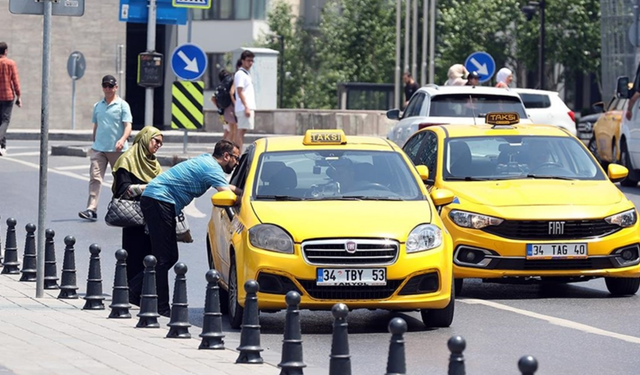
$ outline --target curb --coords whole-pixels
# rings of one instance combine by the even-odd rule
[[[52,146],[50,156],[73,156],[87,158],[90,153],[90,146]],[[201,152],[195,152],[197,153],[189,154],[156,155],[157,160],[159,161],[160,165],[170,167],[181,162],[201,154]]]

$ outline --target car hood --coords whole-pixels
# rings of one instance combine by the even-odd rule
[[[523,179],[506,181],[452,182],[446,184],[446,188],[453,192],[457,200],[453,200],[463,205],[467,202],[482,205],[498,207],[547,206],[608,206],[616,204],[626,199],[617,187],[608,181],[570,181],[535,179]]]
[[[404,242],[411,231],[419,224],[432,222],[432,212],[428,201],[422,201],[298,201],[294,202],[282,201],[252,201],[252,207],[260,222],[278,225],[288,231],[296,242],[314,238],[345,237],[372,237],[391,238]]]

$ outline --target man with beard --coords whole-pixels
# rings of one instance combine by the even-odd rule
[[[149,182],[142,195],[140,201],[142,210],[148,229],[151,245],[152,255],[156,256],[157,262],[155,267],[158,299],[158,311],[160,315],[170,317],[169,294],[169,272],[179,258],[176,236],[176,216],[194,199],[201,196],[211,187],[219,191],[232,191],[240,197],[242,193],[241,189],[228,184],[225,174],[231,173],[238,163],[240,152],[237,145],[227,140],[221,140],[216,144],[212,155],[204,154],[180,163],[159,175]]]

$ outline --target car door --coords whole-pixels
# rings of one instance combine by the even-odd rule
[[[614,161],[614,151],[616,147],[614,146],[615,138],[615,132],[617,127],[616,118],[619,124],[621,117],[621,110],[618,108],[622,99],[614,97],[609,104],[606,111],[602,117],[598,120],[594,126],[594,134],[597,144],[598,158],[603,161],[608,162]]]
[[[425,130],[414,135],[407,141],[403,149],[414,165],[426,165],[429,171],[429,177],[426,183],[429,188],[430,188],[434,185],[436,177],[438,174],[438,141],[437,136],[433,131]]]
[[[214,262],[217,270],[221,273],[223,280],[227,281],[228,277],[230,261],[230,253],[234,236],[238,229],[241,222],[240,217],[243,207],[239,204],[233,207],[215,208],[212,215],[213,222],[216,229],[215,238],[212,245],[215,248],[214,253]],[[244,191],[251,163],[255,149],[254,145],[250,145],[245,153],[240,158],[237,166],[233,172],[229,183],[236,186]]]

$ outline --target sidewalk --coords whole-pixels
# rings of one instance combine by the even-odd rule
[[[75,300],[57,300],[59,290],[46,290],[43,298],[35,299],[35,282],[18,282],[21,275],[0,275],[0,374],[94,374],[205,374],[214,375],[249,374],[280,374],[280,368],[268,363],[258,365],[234,364],[239,354],[234,350],[240,343],[225,339],[225,350],[199,350],[201,328],[190,327],[191,339],[166,339],[168,318],[159,317],[160,329],[136,329],[138,310],[130,309],[132,319],[108,319],[110,298],[104,299],[105,310],[81,310],[85,302],[81,297]]]

